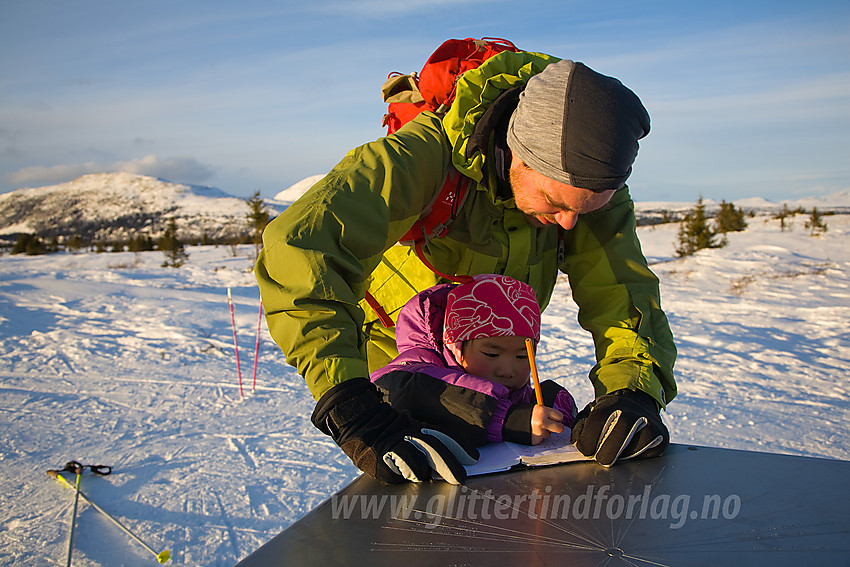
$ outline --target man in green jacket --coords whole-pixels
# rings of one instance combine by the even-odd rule
[[[580,63],[531,52],[502,52],[459,77],[455,102],[444,116],[425,111],[394,134],[354,149],[327,175],[265,229],[263,249],[255,269],[271,333],[291,365],[295,366],[317,401],[312,423],[334,439],[360,469],[383,482],[429,479],[433,469],[450,481],[462,482],[465,453],[448,437],[414,422],[382,401],[367,375],[396,356],[393,328],[382,326],[377,312],[363,299],[368,292],[392,320],[411,296],[442,281],[409,247],[396,244],[438,194],[450,167],[472,180],[473,187],[446,234],[429,241],[423,252],[434,268],[447,274],[503,273],[532,285],[543,310],[550,300],[559,270],[566,273],[579,311],[579,324],[593,335],[597,362],[589,372],[596,398],[580,415],[571,435],[579,450],[607,467],[622,459],[660,455],[670,440],[658,412],[677,394],[672,369],[677,354],[667,320],[661,308],[658,281],[649,268],[638,243],[633,203],[625,184],[638,150],[638,141],[650,131],[649,116],[637,96],[616,79],[599,74]]]

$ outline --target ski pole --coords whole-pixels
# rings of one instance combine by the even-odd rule
[[[244,397],[242,385],[241,366],[240,366],[238,346],[236,328],[234,310],[231,294],[231,290],[228,286],[227,291],[227,296],[230,312],[232,324],[233,335],[237,368],[240,396]]]
[[[254,361],[253,368],[252,393],[255,389],[256,383],[257,366],[260,338],[261,322],[262,324],[263,306],[262,301],[260,301],[258,321],[257,330]]]
[[[79,480],[82,469],[81,467],[77,477],[77,485],[76,490],[78,495],[96,510],[102,514],[115,525],[157,558],[157,561],[161,564],[166,563],[170,558],[170,552],[168,549],[158,553],[122,524],[115,518],[108,513],[89,498],[83,492],[79,490]],[[47,474],[56,479],[69,488],[75,489],[60,473],[60,471],[52,470],[48,470]],[[68,565],[70,565],[70,550],[69,548],[68,561]],[[76,500],[75,502],[75,511],[76,509]]]
[[[80,488],[81,482],[81,476],[84,469],[80,464],[72,461],[67,464],[66,468],[76,473],[76,483],[74,487],[63,478],[62,481],[70,488],[75,491],[75,496],[72,514],[68,545],[67,558],[66,567],[70,567],[72,560],[73,542],[79,498],[81,494]]]

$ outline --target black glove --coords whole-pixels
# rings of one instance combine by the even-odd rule
[[[333,439],[359,469],[386,485],[406,481],[419,482],[432,479],[432,470],[452,484],[460,484],[466,479],[464,466],[475,463],[478,457],[477,449],[463,447],[444,433],[424,427],[406,412],[400,413],[383,401],[377,389],[367,378],[356,378],[339,384],[324,394],[317,404],[311,418],[314,425]]]
[[[507,411],[502,430],[502,440],[525,445],[532,445],[531,418],[535,403],[524,403],[513,406]]]
[[[652,457],[661,455],[669,443],[669,433],[661,419],[656,401],[649,395],[641,391],[622,389],[601,396],[578,413],[575,425],[572,430],[571,440],[582,454],[592,457],[604,466],[611,466],[618,460],[624,460],[636,457]]]

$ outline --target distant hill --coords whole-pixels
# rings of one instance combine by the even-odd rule
[[[172,183],[151,177],[127,173],[99,173],[86,175],[64,184],[37,188],[22,189],[0,195],[0,234],[10,238],[22,233],[36,234],[48,238],[70,238],[77,235],[89,242],[112,242],[126,240],[139,234],[157,238],[171,219],[175,219],[180,239],[192,241],[226,241],[242,237],[247,231],[248,206],[245,201],[215,188]],[[272,217],[279,213],[281,207],[270,207]]]
[[[20,234],[31,234],[63,240],[78,236],[85,241],[108,243],[126,241],[136,236],[143,235],[156,239],[164,230],[170,220],[175,219],[180,239],[192,242],[230,242],[244,238],[248,231],[246,216],[249,211],[245,200],[211,187],[178,184],[151,177],[127,173],[99,173],[86,175],[64,184],[37,188],[21,189],[0,195],[0,239],[13,240]],[[791,209],[816,207],[824,213],[837,212],[850,213],[850,190],[837,194],[775,203],[761,198],[743,199],[734,204],[747,212],[766,214],[780,210],[785,204]],[[695,205],[691,202],[636,202],[636,209],[639,225],[679,220],[683,213]],[[273,218],[324,176],[314,175],[297,182],[266,203]],[[710,214],[720,203],[705,199]]]
[[[314,175],[297,182],[288,188],[280,192],[273,197],[273,201],[290,204],[296,200],[318,181],[325,177],[325,175]]]
[[[790,210],[802,209],[808,211],[816,207],[821,213],[850,213],[850,190],[829,195],[813,197],[803,197],[799,199],[774,202],[761,197],[756,197],[729,201],[746,213],[752,213],[758,215],[767,215],[777,213],[786,207]],[[684,214],[695,206],[696,202],[636,201],[635,207],[638,224],[654,224],[660,222],[664,219],[671,221],[679,221]],[[712,215],[720,208],[720,202],[710,199],[703,199],[707,214]]]
[[[793,209],[800,207],[809,210],[816,206],[821,211],[843,212],[850,212],[850,190],[828,195],[812,197],[803,197],[799,199],[791,200],[771,201],[762,197],[754,197],[735,200],[731,200],[737,207],[746,211],[765,212],[778,211],[784,206]],[[663,210],[674,211],[690,209],[694,206],[695,202],[674,201],[642,201],[638,200],[635,207],[639,211],[658,211]],[[718,208],[721,202],[711,199],[704,199],[704,203],[708,209]]]

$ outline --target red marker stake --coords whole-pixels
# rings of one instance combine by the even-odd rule
[[[260,338],[261,325],[262,321],[263,309],[262,300],[260,303],[258,321],[256,339],[254,360],[253,369],[252,392],[255,391],[256,383],[257,366]]]
[[[238,346],[236,330],[235,317],[233,304],[231,294],[231,290],[228,286],[227,291],[227,298],[230,311],[232,326],[236,360],[240,395],[242,397],[244,397],[242,385],[241,366],[240,366]]]

